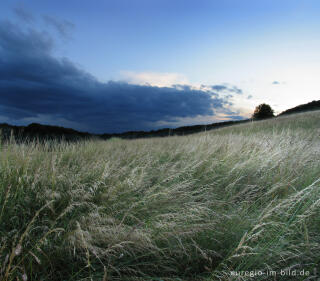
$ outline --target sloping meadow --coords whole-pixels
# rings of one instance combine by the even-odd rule
[[[188,136],[132,140],[112,139],[108,141],[93,140],[76,143],[16,143],[12,140],[1,145],[0,152],[0,280],[244,280],[270,280],[269,272],[277,272],[276,280],[292,280],[292,272],[302,273],[293,280],[303,280],[320,274],[320,113],[317,111],[239,125]]]

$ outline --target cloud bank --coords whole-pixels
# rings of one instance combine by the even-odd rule
[[[65,58],[57,58],[53,56],[54,40],[45,32],[40,32],[33,29],[23,30],[18,26],[8,21],[0,22],[0,120],[5,120],[14,124],[24,124],[32,122],[47,123],[65,126],[71,126],[76,129],[98,133],[158,129],[160,123],[173,123],[182,118],[194,118],[198,116],[213,116],[218,112],[225,112],[231,115],[236,115],[227,108],[229,104],[228,98],[234,93],[241,94],[241,90],[235,87],[231,88],[218,85],[198,89],[185,85],[177,85],[169,87],[160,87],[149,85],[140,85],[111,81],[107,83],[101,83],[94,77],[76,66],[69,60]],[[220,92],[228,91],[229,95],[220,95]],[[61,35],[65,31],[62,26]]]
[[[32,23],[34,22],[34,18],[33,15],[20,4],[21,5],[16,6],[13,10],[15,14],[18,18],[26,23]]]
[[[71,31],[75,28],[74,24],[66,20],[60,20],[54,17],[48,15],[44,15],[46,16],[43,16],[43,19],[46,24],[53,27],[58,33],[61,37],[65,39],[69,39],[71,36]]]

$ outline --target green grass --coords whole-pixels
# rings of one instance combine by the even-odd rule
[[[268,120],[238,125],[189,136],[132,140],[89,141],[77,143],[31,143],[19,144],[13,140],[0,146],[0,280],[137,280],[272,280],[266,276],[251,278],[247,276],[231,276],[231,271],[278,270],[285,269],[310,271],[310,276],[320,269],[320,112],[316,111]],[[306,276],[291,277],[278,275],[275,280],[305,280]]]

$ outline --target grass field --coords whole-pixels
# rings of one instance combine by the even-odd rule
[[[0,280],[207,280],[304,280],[320,273],[320,112],[316,111],[229,127],[189,136],[131,140],[112,139],[108,141],[93,140],[79,143],[32,143],[18,144],[13,140],[0,146]],[[300,274],[304,269],[304,276],[289,276],[295,273]],[[275,272],[277,276],[266,276]],[[258,277],[258,271],[265,273]],[[253,278],[247,274],[257,274]],[[280,275],[282,269],[286,274]]]

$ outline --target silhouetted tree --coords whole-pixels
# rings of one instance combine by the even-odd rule
[[[252,116],[253,119],[264,119],[274,117],[274,112],[270,105],[263,103],[256,107]]]

